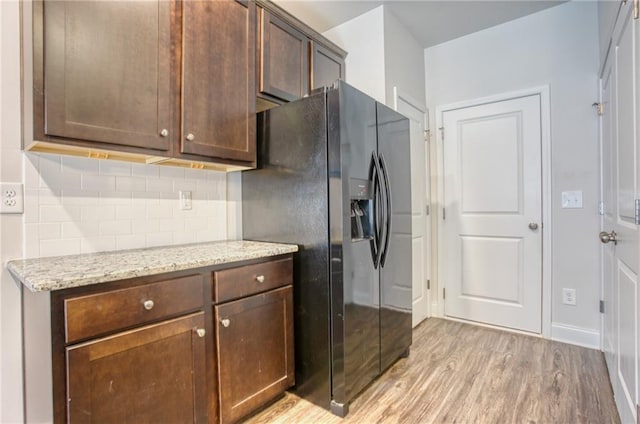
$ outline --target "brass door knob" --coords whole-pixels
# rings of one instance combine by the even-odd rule
[[[616,232],[612,230],[611,232],[602,231],[599,234],[600,241],[604,244],[611,242],[613,242],[615,246],[616,244],[617,246],[617,236]]]

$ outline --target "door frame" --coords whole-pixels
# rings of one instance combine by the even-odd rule
[[[436,213],[438,221],[436,234],[438,251],[444,252],[444,240],[440,235],[444,233],[444,225],[442,215],[444,200],[444,161],[442,132],[443,124],[443,113],[449,111],[536,95],[540,95],[541,141],[541,157],[542,217],[543,228],[542,235],[542,297],[541,306],[542,328],[541,337],[551,339],[552,275],[551,265],[552,261],[552,214],[551,163],[550,92],[548,84],[535,87],[513,91],[442,105],[436,106],[436,126],[438,130],[436,134],[437,191],[437,199],[438,205]],[[441,254],[438,254],[437,264],[438,268],[437,294],[436,298],[437,310],[432,310],[432,314],[444,317],[444,302],[442,297],[444,285],[440,279],[441,271],[444,267],[444,259]]]
[[[433,267],[435,262],[433,248],[434,230],[432,221],[433,201],[433,193],[431,189],[431,149],[430,137],[424,137],[425,151],[425,194],[429,193],[428,202],[425,202],[429,209],[429,214],[426,215],[425,224],[429,221],[429,231],[424,233],[425,243],[424,260],[426,265],[423,277],[433,283]],[[429,117],[429,110],[424,103],[413,97],[397,86],[393,86],[393,109],[398,112],[398,102],[400,99],[421,112],[423,116],[423,122],[425,134],[430,134]],[[433,299],[433,295],[434,291],[429,288],[428,293],[429,297],[428,302],[426,319],[434,316]]]

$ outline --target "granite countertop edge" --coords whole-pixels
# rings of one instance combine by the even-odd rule
[[[13,276],[32,292],[52,291],[97,284],[132,278],[242,261],[298,252],[298,245],[240,240],[241,241],[224,241],[113,251],[64,256],[16,260],[7,261],[7,268]]]

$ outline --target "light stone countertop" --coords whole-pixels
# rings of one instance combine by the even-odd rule
[[[12,275],[33,292],[57,290],[156,274],[267,257],[296,252],[299,248],[295,245],[247,241],[223,241],[170,246],[103,252],[96,253],[9,261],[6,266]]]

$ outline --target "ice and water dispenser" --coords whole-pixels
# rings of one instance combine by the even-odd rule
[[[351,178],[350,181],[350,204],[351,226],[351,237],[352,241],[369,240],[373,239],[374,234],[373,223],[373,196],[371,184],[369,180]]]

